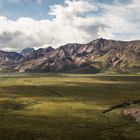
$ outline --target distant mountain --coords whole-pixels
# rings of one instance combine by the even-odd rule
[[[27,48],[23,49],[20,53],[21,55],[26,56],[30,54],[32,52],[36,50],[33,48]]]
[[[14,64],[20,61],[22,57],[23,58],[24,57],[20,54],[15,52],[5,52],[0,50],[0,64],[4,64],[2,65],[9,64]]]
[[[14,52],[5,52],[0,50],[0,71],[4,71],[2,70],[7,71],[9,68],[9,70],[13,70],[14,67],[21,63],[21,61],[23,57],[21,54]]]
[[[54,48],[50,47],[46,48],[41,48],[37,50],[34,50],[29,53],[28,52],[28,56],[27,54],[25,58],[24,56],[24,60],[27,61],[39,58],[45,56],[45,54],[54,50]]]
[[[56,72],[77,73],[95,73],[107,71],[113,71],[121,73],[123,73],[140,72],[140,41],[132,41],[128,42],[109,40],[104,39],[100,38],[100,39],[95,40],[86,44],[67,44],[56,49],[50,47],[43,49],[34,50],[29,53],[28,52],[28,55],[21,56],[19,53],[20,57],[19,60],[16,62],[18,62],[14,68],[15,71],[24,72]]]

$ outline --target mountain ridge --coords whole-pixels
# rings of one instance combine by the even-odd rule
[[[55,49],[51,47],[45,48],[41,48],[37,50],[32,50],[29,54],[25,56],[20,54],[20,58],[15,62],[15,66],[13,68],[14,71],[23,72],[57,72],[84,73],[95,73],[112,70],[117,72],[122,73],[140,72],[140,40],[132,41],[121,41],[109,40],[101,38],[94,40],[86,44],[71,43],[61,46],[60,47]],[[1,54],[0,57],[1,59]]]

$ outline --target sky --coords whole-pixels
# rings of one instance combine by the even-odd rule
[[[23,49],[28,47],[39,48],[44,48],[50,46],[56,48],[62,45],[69,43],[87,43],[95,39],[100,38],[129,41],[130,40],[136,40],[140,39],[140,0],[0,0],[0,50],[11,51],[19,51]]]

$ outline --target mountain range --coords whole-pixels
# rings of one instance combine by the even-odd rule
[[[109,40],[100,38],[90,42],[86,44],[79,44],[75,43],[71,44],[67,44],[58,48],[55,49],[51,47],[45,48],[41,48],[36,50],[32,48],[27,48],[23,50],[19,53],[15,52],[8,52],[0,51],[0,71],[3,72],[18,72],[49,72],[53,72],[76,73],[96,73],[110,71],[114,71],[120,73],[125,73],[140,72],[140,40],[134,41],[121,41]]]

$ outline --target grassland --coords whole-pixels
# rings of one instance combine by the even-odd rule
[[[84,75],[56,74],[58,75],[50,74],[1,74],[0,77],[0,140],[140,140],[140,124],[136,123],[134,119],[128,116],[124,116],[122,112],[124,108],[114,110],[103,115],[103,111],[110,107],[110,106],[122,103],[128,101],[140,99],[140,76],[136,75],[126,76],[119,75],[117,76],[89,75]]]

